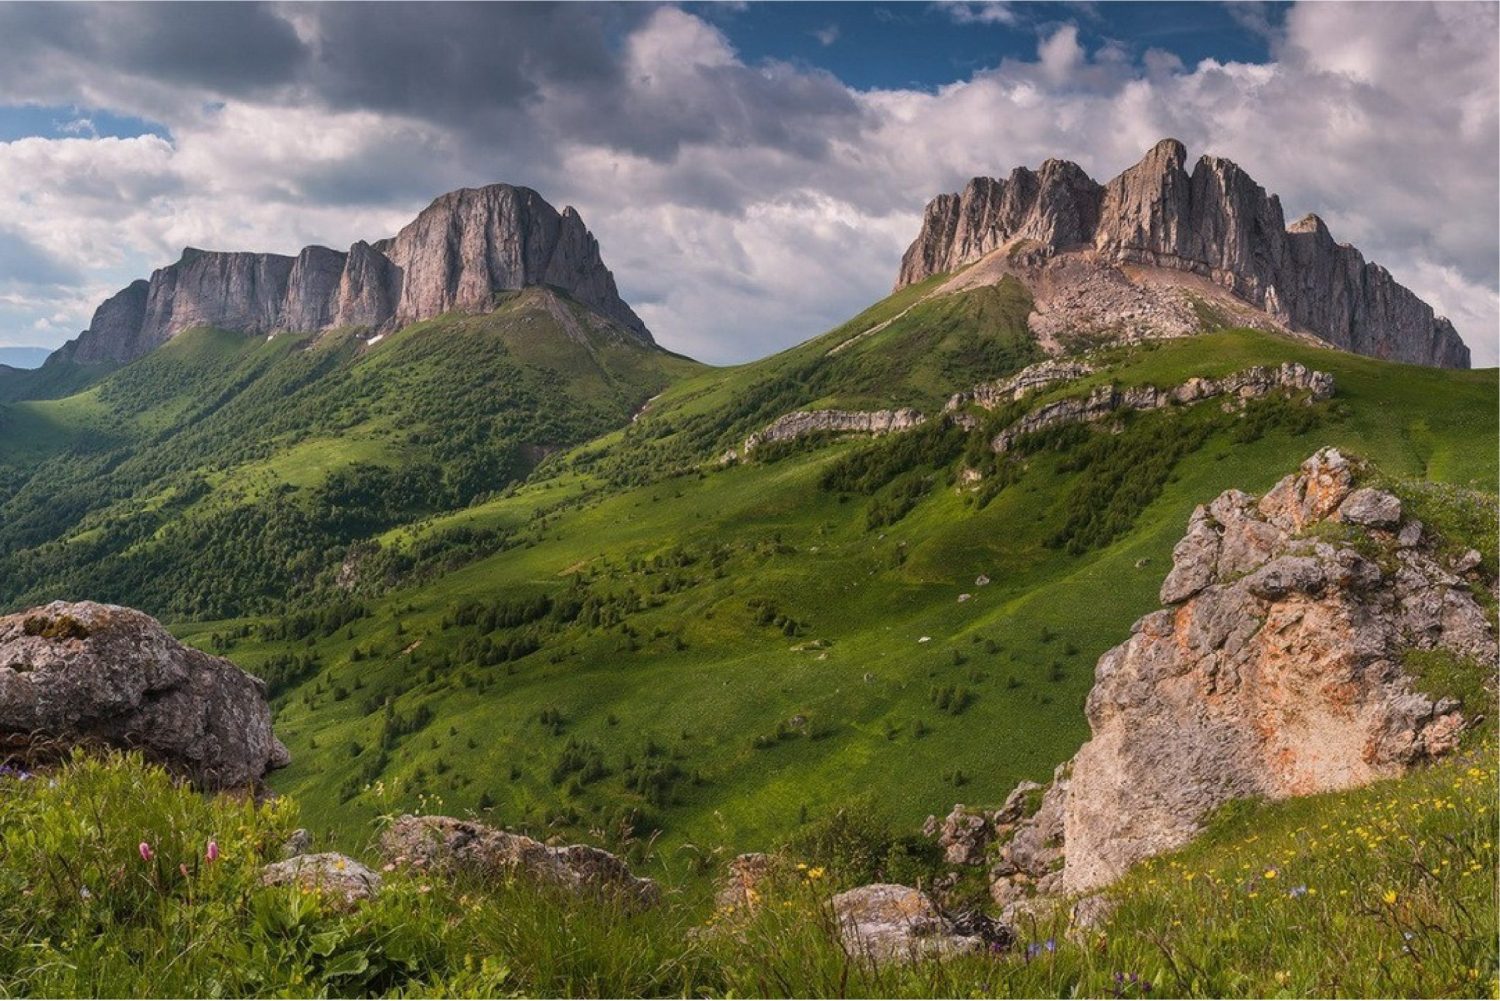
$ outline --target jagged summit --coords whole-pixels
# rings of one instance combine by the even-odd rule
[[[973,263],[1000,249],[1023,248],[1085,257],[1102,268],[1141,267],[1188,273],[1205,278],[1289,329],[1302,331],[1353,352],[1395,360],[1448,367],[1469,367],[1469,352],[1450,322],[1351,246],[1335,242],[1321,218],[1310,214],[1287,227],[1280,202],[1231,160],[1204,154],[1189,170],[1186,146],[1171,138],[1160,140],[1139,162],[1101,186],[1074,163],[1049,159],[1036,171],[1017,167],[1007,179],[973,178],[961,193],[938,196],[926,206],[922,231],[903,257],[897,288]]]
[[[371,243],[359,240],[346,253],[314,244],[294,256],[185,249],[180,259],[112,296],[97,309],[89,328],[48,359],[83,363],[131,361],[191,327],[209,326],[255,334],[350,327],[391,328],[453,311],[477,312],[487,309],[495,292],[539,285],[554,286],[651,344],[650,331],[620,296],[595,239],[572,206],[559,212],[531,188],[497,184],[442,194],[394,237]]]

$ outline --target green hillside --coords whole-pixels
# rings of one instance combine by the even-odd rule
[[[470,505],[524,478],[544,456],[622,425],[651,394],[701,366],[643,344],[550,291],[506,295],[490,315],[441,317],[366,344],[351,333],[263,338],[207,329],[190,331],[74,396],[15,402],[0,410],[0,604],[11,607],[65,594],[128,603],[170,618],[278,611],[328,587],[348,546],[390,527]],[[465,540],[474,550],[497,551],[505,541],[488,537]]]
[[[838,805],[864,798],[905,829],[954,802],[995,803],[1021,778],[1044,779],[1086,736],[1081,708],[1097,657],[1149,609],[1191,508],[1230,486],[1260,492],[1322,444],[1338,444],[1398,479],[1431,481],[1429,524],[1442,525],[1447,490],[1492,492],[1497,475],[1495,374],[1398,366],[1246,330],[1095,352],[1096,374],[988,415],[973,432],[937,420],[882,440],[823,437],[765,446],[736,463],[719,456],[792,409],[911,406],[935,415],[951,392],[1015,371],[1040,356],[1024,329],[1030,298],[1014,281],[935,298],[929,285],[905,289],[824,336],[752,365],[712,370],[592,328],[549,292],[515,295],[486,317],[443,317],[362,348],[351,336],[257,339],[195,331],[72,397],[11,404],[0,454],[0,599],[7,608],[63,596],[131,603],[176,623],[179,633],[269,679],[293,765],[272,781],[299,798],[308,821],[356,843],[374,817],[403,809],[484,810],[506,824],[627,844],[659,831],[665,845],[700,853],[771,846]],[[1002,460],[987,449],[988,437],[1027,409],[1104,383],[1166,385],[1288,360],[1333,373],[1338,392],[1323,404],[1276,396],[1229,413],[1215,400],[1034,435]]]
[[[554,458],[508,495],[382,535],[371,565],[413,560],[467,533],[500,532],[515,547],[387,593],[361,579],[352,586],[360,618],[332,613],[184,625],[185,636],[277,681],[279,726],[296,759],[275,785],[298,795],[315,825],[358,833],[373,817],[425,803],[452,812],[485,808],[504,823],[626,842],[660,828],[667,843],[705,851],[767,847],[837,805],[866,796],[907,827],[955,802],[997,802],[1020,778],[1044,779],[1086,736],[1081,710],[1096,658],[1149,609],[1192,506],[1231,486],[1263,491],[1319,446],[1333,443],[1374,460],[1390,475],[1483,490],[1496,480],[1494,376],[1396,366],[1237,331],[1118,353],[1109,378],[1163,384],[1292,358],[1334,373],[1340,390],[1328,404],[1271,401],[1240,416],[1208,404],[1125,418],[1115,436],[1081,429],[1052,436],[1001,468],[973,436],[935,424],[882,440],[811,441],[724,467],[716,457],[762,418],[765,386],[790,369],[819,371],[826,355],[806,346],[758,365],[708,372],[675,384],[631,427]],[[780,408],[857,399],[816,380],[789,388]],[[941,395],[898,382],[881,402],[930,404]],[[964,463],[985,466],[986,478],[969,491],[954,479]]]

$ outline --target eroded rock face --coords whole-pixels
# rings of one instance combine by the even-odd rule
[[[959,934],[954,925],[927,895],[913,888],[894,884],[872,884],[837,894],[832,901],[841,941],[847,953],[867,958],[875,963],[912,961],[978,950],[985,946],[982,937]]]
[[[919,412],[908,407],[893,410],[867,411],[823,410],[794,412],[778,418],[762,430],[749,436],[744,443],[743,452],[747,454],[759,445],[770,442],[790,440],[821,432],[846,432],[879,435],[912,429],[924,422],[926,418]]]
[[[452,192],[438,198],[392,239],[355,243],[347,253],[312,245],[296,255],[214,252],[187,248],[178,262],[157,270],[148,282],[136,281],[100,306],[89,329],[53,354],[56,361],[126,362],[151,351],[184,330],[204,325],[258,336],[284,331],[313,332],[340,327],[388,329],[452,311],[483,312],[492,307],[496,292],[545,285],[562,290],[641,341],[651,343],[650,331],[619,295],[612,274],[602,261],[597,242],[571,206],[559,212],[532,189],[501,184]]]
[[[136,749],[207,790],[255,786],[269,770],[289,764],[288,751],[273,734],[264,683],[224,659],[184,646],[151,617],[132,609],[89,602],[58,602],[0,618],[0,755],[43,761],[78,745]]]
[[[1092,365],[1081,361],[1067,361],[1049,360],[1028,366],[1007,379],[977,385],[970,390],[954,394],[945,405],[945,412],[952,412],[971,404],[992,411],[1005,403],[1021,400],[1029,393],[1046,386],[1082,378],[1094,372]]]
[[[1380,491],[1356,489],[1356,466],[1334,449],[1323,449],[1260,499],[1233,489],[1194,511],[1161,591],[1166,607],[1137,621],[1128,640],[1101,657],[1086,710],[1093,737],[1059,772],[1038,814],[1019,825],[996,872],[995,895],[1005,903],[1035,892],[1084,892],[1105,885],[1141,859],[1180,847],[1196,833],[1205,814],[1229,800],[1252,796],[1278,798],[1348,788],[1392,775],[1453,748],[1466,723],[1457,700],[1418,693],[1400,666],[1403,650],[1439,648],[1490,663],[1496,656],[1495,630],[1463,580],[1446,568],[1433,550],[1403,543],[1398,500]],[[1304,533],[1324,520],[1342,521],[1366,537],[1362,546],[1334,544]]]
[[[1159,142],[1141,161],[1101,187],[1070,162],[1048,161],[1037,174],[1018,168],[1007,181],[976,177],[961,194],[938,196],[926,208],[922,230],[903,259],[897,288],[970,264],[998,250],[1055,253],[1089,245],[1092,261],[1104,267],[1138,265],[1202,275],[1283,323],[1356,353],[1428,365],[1469,367],[1469,351],[1450,324],[1376,263],[1367,263],[1357,249],[1336,243],[1315,215],[1286,227],[1280,203],[1230,160],[1205,155],[1188,171],[1186,149],[1175,139]]]
[[[616,895],[631,906],[650,907],[660,902],[660,888],[653,880],[634,876],[623,861],[602,849],[581,845],[552,847],[525,836],[450,817],[404,815],[391,825],[381,837],[381,853],[388,862],[422,869],[464,873],[485,878],[515,876],[574,892],[590,892]]]
[[[997,435],[990,444],[996,453],[1008,451],[1021,436],[1059,425],[1097,421],[1120,411],[1154,410],[1173,405],[1188,405],[1223,395],[1238,401],[1262,398],[1276,391],[1307,392],[1311,401],[1322,401],[1332,396],[1335,388],[1331,374],[1308,369],[1299,363],[1288,362],[1276,367],[1257,366],[1220,378],[1193,377],[1180,385],[1164,389],[1148,386],[1121,388],[1112,385],[1100,386],[1085,397],[1059,400],[1035,409]]]

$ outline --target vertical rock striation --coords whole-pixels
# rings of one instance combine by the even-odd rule
[[[1195,273],[1209,279],[1286,324],[1353,352],[1400,361],[1448,367],[1469,367],[1469,352],[1450,322],[1352,247],[1335,242],[1320,219],[1311,215],[1287,227],[1279,201],[1230,160],[1204,155],[1188,170],[1186,149],[1175,139],[1162,140],[1141,161],[1101,187],[1074,164],[1049,159],[1036,174],[1020,167],[1006,181],[977,177],[959,194],[941,195],[927,205],[921,233],[903,258],[897,288],[969,264],[1000,248],[1032,243],[1053,252],[1088,248],[1102,264],[1133,264]]]
[[[213,252],[187,248],[178,262],[155,271],[149,282],[138,280],[100,306],[89,328],[56,352],[48,362],[127,362],[148,352],[189,327],[210,326],[256,335],[354,326],[387,329],[454,311],[479,312],[491,309],[497,292],[539,285],[555,287],[650,344],[650,331],[620,296],[595,239],[573,207],[559,212],[532,189],[501,184],[443,194],[390,240],[355,243],[347,253],[319,246],[306,247],[295,257],[271,254]]]

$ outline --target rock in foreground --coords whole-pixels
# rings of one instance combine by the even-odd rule
[[[591,892],[617,896],[631,907],[653,907],[660,899],[660,889],[653,880],[634,876],[623,861],[604,850],[582,845],[552,847],[525,836],[450,817],[404,815],[388,828],[381,840],[381,854],[392,864],[485,878],[514,876],[574,892]]]
[[[338,852],[300,855],[265,866],[261,872],[261,884],[268,886],[294,886],[304,891],[322,893],[334,898],[347,906],[372,897],[380,891],[382,883],[381,877],[359,862]]]
[[[1230,800],[1249,797],[1281,798],[1349,788],[1399,774],[1408,766],[1453,750],[1465,725],[1458,700],[1419,693],[1401,665],[1407,650],[1439,650],[1492,664],[1497,650],[1491,622],[1456,569],[1403,514],[1399,499],[1381,490],[1355,488],[1355,466],[1334,449],[1323,449],[1260,499],[1232,489],[1193,513],[1160,594],[1167,607],[1137,621],[1128,640],[1101,657],[1086,710],[1093,736],[1058,773],[1036,811],[1003,849],[993,893],[1002,904],[1015,905],[1031,893],[1084,892],[1109,883],[1137,861],[1180,847],[1195,835],[1207,813]]]
[[[834,897],[832,903],[838,922],[840,938],[847,952],[867,958],[875,962],[911,961],[979,950],[984,944],[982,937],[958,934],[954,925],[924,893],[909,887],[893,884],[873,884],[847,891]]]
[[[264,683],[224,659],[184,646],[151,617],[132,609],[90,602],[58,602],[0,618],[0,756],[34,762],[59,757],[75,746],[134,749],[208,790],[253,786],[269,771],[289,763],[288,751],[273,734]]]

